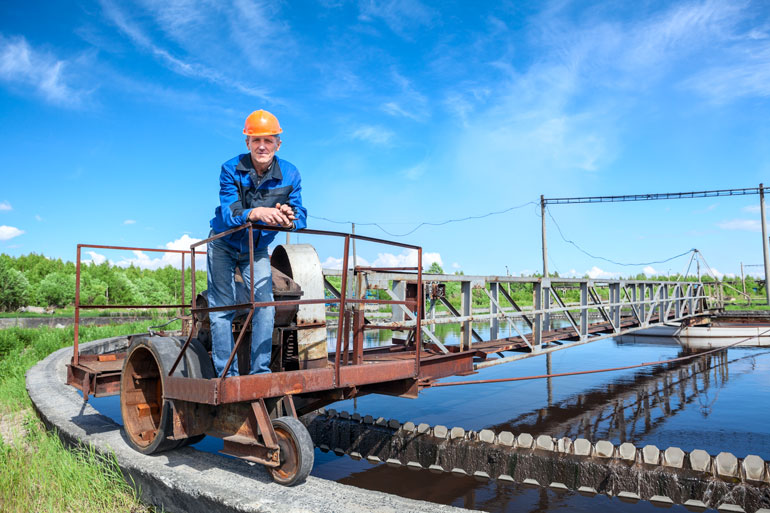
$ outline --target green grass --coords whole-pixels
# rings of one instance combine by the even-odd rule
[[[0,330],[0,425],[5,441],[0,440],[0,512],[26,512],[30,511],[64,513],[79,511],[100,512],[148,512],[153,510],[141,504],[135,491],[126,483],[114,458],[101,456],[87,447],[71,450],[64,448],[56,434],[45,430],[42,424],[33,412],[31,402],[26,392],[24,378],[25,372],[41,359],[57,349],[71,347],[74,334],[73,327],[61,329],[44,327],[36,329],[14,328]],[[108,337],[141,332],[154,321],[144,321],[135,323],[96,327],[82,326],[80,332],[82,342]]]
[[[153,317],[157,316],[166,317],[170,315],[175,315],[176,310],[169,310],[166,312],[155,309],[147,310],[115,310],[111,309],[97,310],[92,310],[89,309],[80,311],[80,317]],[[54,314],[45,314],[26,312],[0,312],[0,318],[74,318],[74,307],[69,307],[57,309]]]

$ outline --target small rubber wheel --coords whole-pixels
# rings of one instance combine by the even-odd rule
[[[298,420],[292,417],[284,416],[273,420],[272,423],[280,450],[280,467],[267,467],[275,482],[287,486],[291,486],[303,482],[311,471],[314,463],[314,446],[309,433],[303,424]]]

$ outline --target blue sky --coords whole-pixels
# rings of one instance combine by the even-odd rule
[[[3,2],[0,10],[0,251],[13,255],[33,252],[73,260],[76,242],[154,247],[182,247],[205,236],[217,201],[219,165],[245,149],[241,132],[245,115],[262,107],[277,114],[285,131],[280,155],[300,168],[311,228],[347,231],[350,226],[321,220],[356,221],[358,233],[422,245],[429,261],[438,260],[446,270],[478,274],[516,274],[541,270],[539,216],[531,203],[545,197],[666,192],[748,187],[770,182],[770,7],[764,2],[719,1],[667,2],[500,2],[338,1],[296,2],[216,1],[101,2]],[[698,248],[719,273],[739,273],[739,263],[762,263],[757,196],[674,201],[549,207],[565,236],[590,252],[620,262],[652,262]],[[590,258],[563,241],[549,218],[550,268],[564,274],[636,274],[646,266],[625,267]],[[358,254],[365,262],[391,265],[411,261],[402,251],[359,243]],[[93,258],[155,266],[170,259],[100,251]],[[322,260],[331,266],[341,255],[341,244],[300,235],[299,241],[316,243]],[[407,236],[390,236],[371,222],[397,235],[411,231],[420,223],[476,216],[520,206],[503,214],[440,226],[423,226]],[[687,259],[651,266],[660,273],[683,271]]]

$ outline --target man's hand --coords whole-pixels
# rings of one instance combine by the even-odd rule
[[[295,215],[293,208],[287,204],[276,203],[275,208],[279,210],[291,221],[297,220]]]
[[[291,218],[286,215],[284,208],[279,208],[281,204],[277,204],[277,208],[261,207],[253,208],[249,213],[248,219],[251,221],[260,221],[271,226],[280,226],[286,228],[292,227],[294,217],[292,210]]]

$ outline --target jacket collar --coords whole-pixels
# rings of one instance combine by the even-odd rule
[[[253,183],[256,185],[262,182],[272,179],[282,180],[282,174],[277,157],[274,157],[268,169],[261,179],[254,168],[250,153],[247,153],[242,155],[236,167],[236,171],[249,173]]]

